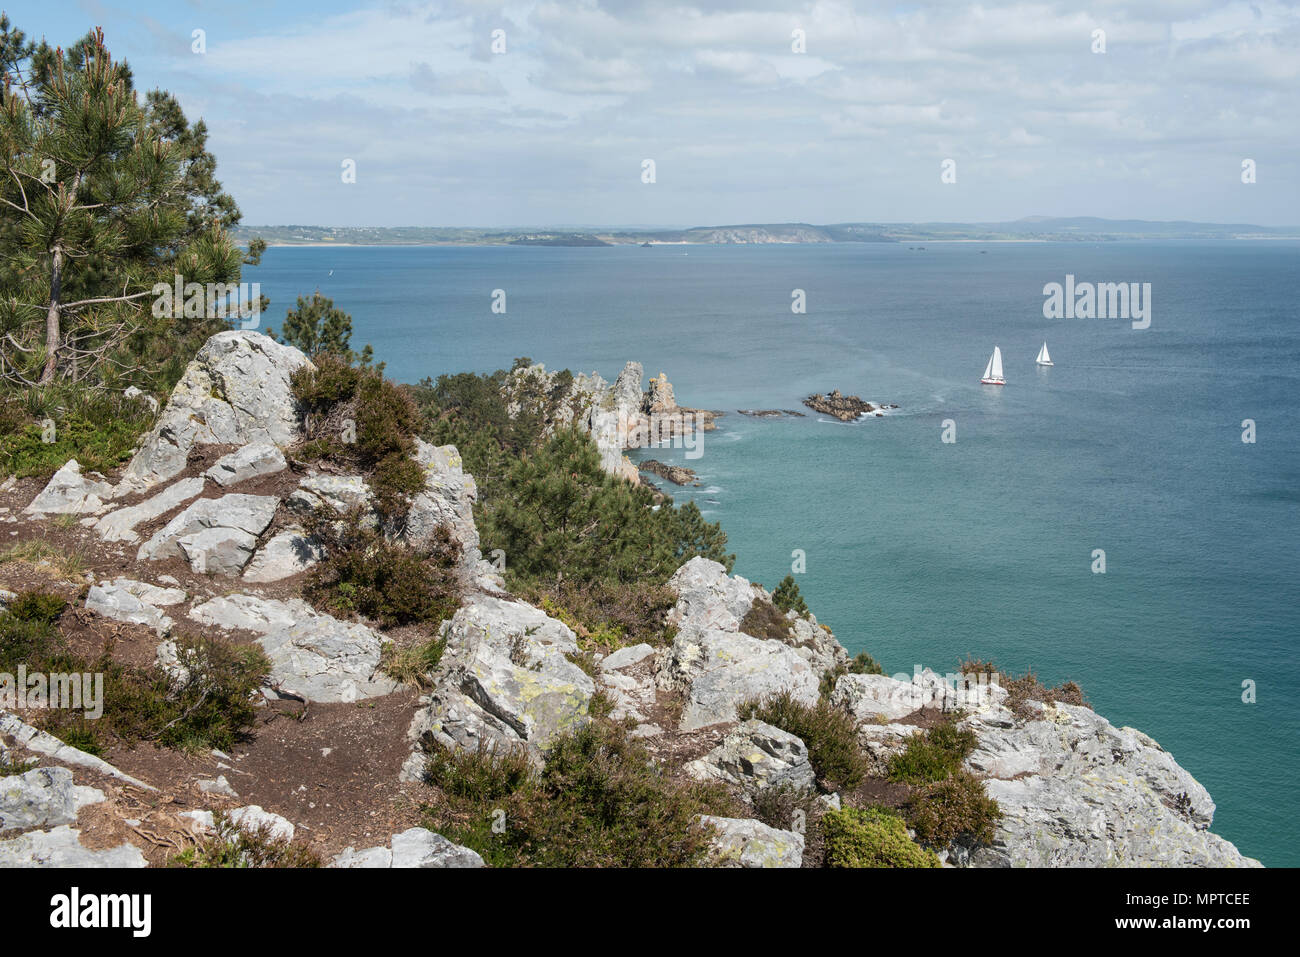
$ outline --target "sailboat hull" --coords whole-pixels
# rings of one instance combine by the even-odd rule
[[[1039,360],[1036,365],[1043,366],[1052,366],[1055,364],[1050,361],[1043,361]]]
[[[994,385],[1001,386],[1005,385],[1005,379],[997,379],[983,378],[979,381],[984,385]]]

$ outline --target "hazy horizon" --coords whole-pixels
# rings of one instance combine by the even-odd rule
[[[1085,9],[1060,0],[955,5],[927,0],[895,6],[838,0],[691,0],[668,6],[629,0],[407,2],[338,0],[139,2],[127,7],[103,0],[63,4],[12,0],[5,7],[18,28],[66,46],[101,25],[113,54],[130,62],[138,87],[170,89],[191,117],[206,120],[220,178],[251,223],[477,223],[488,229],[519,223],[626,222],[657,228],[683,223],[980,223],[1064,215],[1290,226],[1300,222],[1300,7],[1275,0],[1099,0]],[[655,182],[642,182],[644,161],[655,161]],[[1253,162],[1255,182],[1242,182],[1244,162]],[[356,182],[345,182],[341,169],[351,161]],[[949,159],[956,182],[940,180]]]

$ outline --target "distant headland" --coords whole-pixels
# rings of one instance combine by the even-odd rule
[[[1149,240],[1225,240],[1300,239],[1300,226],[1270,227],[1247,224],[1225,224],[1178,221],[1111,220],[1092,217],[1030,217],[1008,222],[974,223],[882,223],[856,222],[822,225],[794,223],[705,226],[678,229],[645,227],[528,227],[506,228],[448,227],[343,227],[296,225],[240,226],[234,233],[241,242],[260,237],[270,245],[331,246],[386,245],[609,246],[790,244],[940,242],[1095,242]]]

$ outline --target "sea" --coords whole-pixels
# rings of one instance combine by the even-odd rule
[[[261,325],[276,327],[296,298],[319,290],[354,318],[353,347],[370,343],[391,377],[408,383],[445,373],[509,368],[518,356],[613,380],[629,359],[672,381],[679,404],[726,412],[697,450],[661,448],[633,453],[696,469],[700,485],[670,490],[678,502],[692,500],[727,532],[738,573],[771,588],[793,571],[810,608],[851,652],[868,651],[893,675],[924,666],[946,674],[970,655],[1051,683],[1076,680],[1099,714],[1150,734],[1207,788],[1219,806],[1213,829],[1268,866],[1300,866],[1300,707],[1292,697],[1300,686],[1300,243],[1285,241],[960,243],[606,247],[274,247],[246,274],[273,302]],[[1045,318],[1045,288],[1072,282],[1149,284],[1150,326],[1122,318]],[[899,408],[847,424],[810,411],[801,400],[833,389]],[[995,345],[1004,355],[1005,387],[978,383]],[[789,409],[805,416],[756,420],[741,409]],[[1055,365],[1034,364],[1045,341]]]

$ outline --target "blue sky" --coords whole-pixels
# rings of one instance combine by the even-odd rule
[[[1294,3],[1199,0],[940,2],[577,0],[508,3],[176,0],[169,2],[1,2],[18,27],[64,44],[100,24],[115,55],[130,61],[139,86],[169,88],[192,117],[207,120],[221,179],[240,203],[247,224],[398,225],[700,225],[749,222],[988,221],[1047,214],[1300,225],[1300,11]],[[1257,183],[1241,183],[1242,160],[1256,161]],[[640,181],[644,159],[655,160],[656,183]],[[956,163],[956,183],[941,183],[941,163]],[[342,162],[356,162],[356,183],[342,182]],[[193,52],[193,30],[205,30],[206,52]],[[504,30],[505,53],[492,51],[493,30]],[[794,30],[804,31],[805,53],[792,50]],[[1097,29],[1105,30],[1105,53],[1093,52]]]

